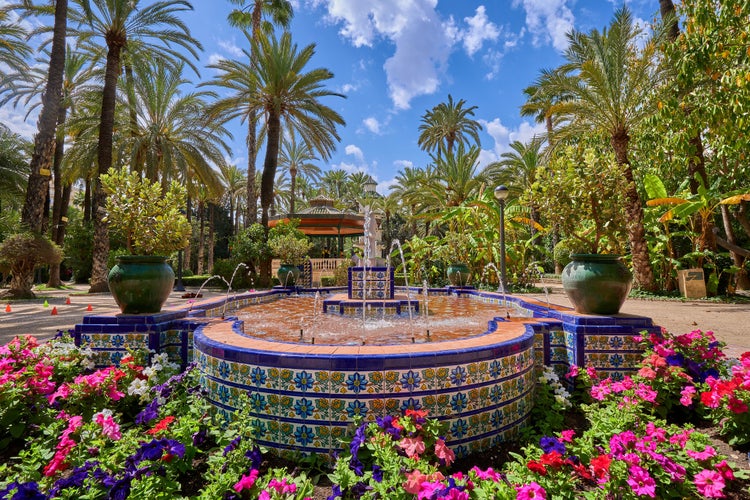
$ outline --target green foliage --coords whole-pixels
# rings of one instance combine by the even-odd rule
[[[624,207],[626,203],[624,196],[626,185],[622,167],[618,165],[612,153],[593,144],[579,147],[568,146],[556,149],[547,165],[540,167],[533,185],[531,197],[537,204],[540,213],[550,225],[556,226],[561,233],[580,241],[580,245],[587,249],[585,253],[598,253],[604,251],[611,253],[621,253],[627,239],[625,232],[626,223]]]
[[[108,195],[106,203],[106,220],[112,228],[119,232],[124,237],[129,253],[139,255],[162,255],[169,256],[173,252],[186,247],[189,243],[191,228],[187,218],[181,211],[185,206],[186,196],[185,188],[173,180],[165,192],[160,184],[141,178],[137,172],[128,173],[125,169],[112,169],[100,177],[102,184]]]
[[[79,218],[74,218],[67,227],[64,242],[64,251],[66,263],[73,271],[73,277],[76,283],[87,283],[91,276],[93,249],[93,228],[91,222],[85,222]]]
[[[587,248],[581,240],[572,238],[568,238],[560,241],[556,244],[553,251],[555,261],[559,263],[559,265],[564,267],[571,261],[570,254],[575,253],[586,253]]]
[[[239,262],[252,263],[256,269],[258,264],[261,260],[269,258],[271,254],[265,239],[266,236],[264,227],[260,223],[255,223],[241,230],[233,237],[230,246],[230,253],[233,260]]]
[[[246,268],[239,264],[233,259],[218,259],[214,261],[214,266],[212,271],[212,275],[221,275],[227,282],[231,283],[233,289],[235,290],[243,288],[251,288],[256,280],[248,271]]]
[[[294,219],[287,223],[283,221],[279,223],[274,227],[269,230],[268,246],[272,255],[280,259],[282,264],[290,264],[297,265],[301,264],[303,259],[314,245],[310,242],[305,234],[297,228],[299,221]]]

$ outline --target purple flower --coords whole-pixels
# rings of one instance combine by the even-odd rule
[[[130,493],[131,483],[132,478],[129,476],[127,476],[122,479],[117,481],[112,488],[108,491],[108,499],[115,500],[123,500],[127,499]]]
[[[684,362],[684,355],[681,353],[677,353],[670,355],[666,356],[665,361],[666,359],[667,364],[671,366],[683,366]]]
[[[349,465],[351,470],[354,471],[357,476],[362,476],[364,473],[364,464],[355,456],[353,456],[350,461]]]
[[[59,492],[64,489],[74,487],[81,487],[88,476],[90,469],[98,465],[98,461],[90,462],[87,461],[81,466],[74,469],[69,477],[64,477],[56,481],[50,492],[50,497],[58,496]]]
[[[365,430],[366,424],[363,424],[357,428],[350,444],[350,451],[353,457],[357,456],[359,449],[364,443],[366,438],[365,434]]]
[[[207,440],[207,428],[201,428],[192,435],[192,442],[194,446],[199,447],[204,444]]]
[[[223,454],[223,456],[225,456],[232,451],[235,450],[241,441],[242,440],[242,436],[238,436],[232,440],[224,449]]]
[[[540,439],[540,445],[545,453],[549,453],[553,451],[557,451],[561,456],[566,454],[566,448],[564,444],[554,437],[549,437],[545,436]]]
[[[259,448],[256,444],[251,451],[245,452],[245,457],[251,460],[251,469],[259,469],[262,463],[262,455]]]
[[[332,494],[326,499],[329,500],[335,500],[342,497],[342,493],[341,489],[339,485],[334,484],[332,488]]]
[[[158,398],[154,398],[135,418],[135,422],[138,424],[146,424],[155,419],[158,418],[158,412],[159,406]]]
[[[375,481],[379,483],[382,482],[383,478],[383,473],[381,467],[376,464],[372,467],[373,476],[372,476]]]
[[[383,417],[377,417],[376,422],[381,429],[386,433],[390,435],[394,439],[399,439],[401,431],[397,428],[393,426],[393,417],[390,415]]]
[[[40,492],[38,484],[35,482],[29,482],[23,483],[13,482],[7,485],[6,490],[0,490],[0,498],[8,498],[9,493],[14,489],[16,489],[16,493],[11,497],[11,500],[46,500],[47,496]]]

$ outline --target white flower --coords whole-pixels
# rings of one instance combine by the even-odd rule
[[[144,396],[149,391],[149,387],[147,381],[142,379],[134,379],[128,387],[127,392],[129,395],[133,395]]]

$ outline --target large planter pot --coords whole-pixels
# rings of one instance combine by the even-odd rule
[[[299,278],[301,273],[299,268],[292,264],[281,264],[277,272],[278,277],[280,282],[280,285],[286,287],[290,287],[294,286],[297,282]]]
[[[605,254],[571,254],[572,261],[565,266],[561,276],[564,290],[574,306],[576,311],[583,314],[611,315],[618,313],[631,288],[632,282],[632,274],[621,260],[619,255]]]
[[[108,276],[109,288],[123,314],[149,314],[158,313],[168,298],[174,284],[175,275],[172,269],[167,263],[167,258],[162,256],[119,256],[117,260],[117,264],[111,269]]]
[[[464,263],[454,263],[447,266],[446,274],[449,281],[452,286],[467,286],[470,278],[470,271],[468,265]]]

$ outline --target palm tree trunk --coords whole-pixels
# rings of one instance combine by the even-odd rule
[[[63,214],[63,189],[62,182],[61,165],[64,152],[64,141],[63,134],[57,134],[53,165],[53,169],[54,195],[52,213],[51,240],[61,246],[64,234],[64,228],[62,220]],[[47,285],[50,287],[59,287],[62,285],[60,277],[60,263],[50,265],[50,272]],[[57,123],[58,129],[62,130],[66,117],[66,106],[60,106],[59,110]]]
[[[184,269],[191,269],[192,239],[192,235],[191,233],[190,243],[184,251],[183,266]],[[188,196],[186,203],[186,217],[192,228],[192,199]]]
[[[261,180],[261,221],[265,231],[266,241],[268,236],[268,231],[269,209],[273,201],[274,189],[274,183],[278,158],[281,129],[280,124],[280,117],[275,113],[270,113],[268,117],[267,128],[267,134],[266,153],[264,163],[264,167]],[[271,277],[271,258],[266,258],[261,263],[261,274],[260,278],[262,284],[269,284]]]
[[[214,230],[215,219],[215,206],[213,203],[209,203],[209,220],[208,222],[209,226],[208,249],[208,257],[207,270],[211,273],[213,273],[214,263],[215,229]]]
[[[109,290],[107,278],[108,271],[107,264],[109,249],[108,227],[103,218],[103,213],[106,200],[106,196],[98,176],[106,173],[112,164],[112,151],[117,82],[120,71],[120,56],[122,45],[116,41],[108,42],[109,48],[106,64],[98,142],[98,174],[94,181],[92,213],[94,228],[91,286],[88,293],[104,292]]]
[[[205,239],[205,210],[203,201],[199,201],[198,207],[199,221],[198,249],[197,256],[197,274],[201,275],[204,274]]]
[[[628,151],[629,137],[626,131],[621,131],[612,136],[612,143],[617,163],[622,166],[627,185],[625,196],[626,200],[627,227],[630,244],[634,277],[637,285],[644,290],[652,291],[656,289],[653,270],[650,260],[648,245],[645,238],[645,232],[643,204],[635,183],[633,171],[628,158]]]
[[[291,188],[290,197],[290,215],[295,213],[296,189],[296,180],[297,172],[296,168],[290,168],[290,190]]]
[[[248,134],[247,138],[248,150],[247,188],[247,206],[245,224],[246,228],[257,221],[257,195],[255,187],[256,171],[255,165],[257,154],[256,131],[256,123],[254,115],[248,118]]]
[[[57,0],[55,4],[55,13],[52,44],[46,89],[42,100],[43,104],[39,117],[32,158],[30,164],[30,172],[24,205],[22,210],[21,219],[21,224],[33,232],[42,233],[44,204],[49,188],[50,174],[56,142],[56,130],[61,102],[61,95],[65,62],[67,20],[68,0]]]

